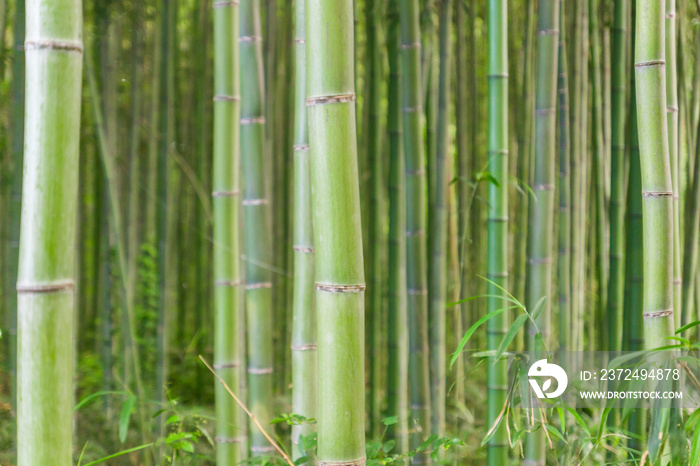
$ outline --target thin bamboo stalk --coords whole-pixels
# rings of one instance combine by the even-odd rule
[[[80,0],[29,0],[26,5],[26,39],[24,43],[26,60],[25,144],[20,235],[19,266],[17,278],[18,338],[18,423],[18,465],[23,466],[46,464],[68,466],[72,464],[73,350],[73,330],[75,235],[77,201],[82,69],[82,6]]]
[[[529,260],[529,289],[527,305],[529,309],[534,309],[537,302],[545,296],[544,308],[535,322],[540,335],[532,329],[529,333],[528,350],[537,352],[542,350],[549,333],[552,272],[551,257],[553,229],[555,166],[555,127],[556,123],[557,65],[559,6],[559,0],[549,0],[539,2],[538,19],[537,63],[537,79],[535,101],[535,149],[533,191],[536,199],[530,210],[532,218],[528,240]],[[540,429],[528,435],[526,446],[526,463],[531,464],[545,464],[545,450],[544,433]]]
[[[422,123],[421,119],[422,97],[421,72],[421,47],[417,0],[408,0],[400,3],[403,135],[405,162],[406,186],[406,222],[407,278],[406,283],[408,300],[410,404],[411,410],[409,448],[416,449],[423,443],[429,430],[430,401],[428,357],[426,247],[425,235],[426,223],[426,183]],[[413,457],[413,464],[426,464],[429,460],[425,454]]]
[[[488,301],[488,312],[493,312],[505,306],[502,289],[508,288],[508,112],[508,5],[506,0],[490,0],[489,5],[489,63],[488,70],[489,92],[488,119],[489,123],[488,146],[489,171],[499,183],[489,183],[487,274],[490,282],[487,287]],[[491,360],[488,365],[487,380],[487,425],[489,429],[497,422],[507,398],[507,360]],[[487,465],[501,465],[508,462],[508,435],[505,424],[501,424],[488,443]],[[508,327],[507,313],[502,313],[487,322],[487,342],[489,350],[497,350]]]
[[[353,32],[353,3],[348,0],[306,0],[307,77],[307,105],[311,162],[312,208],[316,257],[316,288],[318,343],[318,465],[365,464],[364,357],[364,296],[365,282],[363,262],[355,115]]]
[[[262,64],[262,38],[260,24],[260,0],[245,0],[240,3],[240,21],[239,40],[241,92],[241,111],[240,120],[242,173],[243,181],[244,244],[246,267],[246,286],[245,299],[247,326],[248,374],[249,407],[264,426],[272,420],[272,407],[274,375],[273,371],[272,318],[271,239],[270,218],[267,197],[264,134],[264,88]],[[273,449],[261,433],[250,428],[250,449],[252,456],[274,453]]]
[[[674,326],[680,328],[682,311],[682,293],[680,241],[681,224],[680,205],[679,135],[678,90],[676,44],[676,0],[665,0],[665,35],[664,39],[666,62],[666,111],[668,135],[668,144],[673,194],[673,292]]]
[[[310,179],[308,133],[305,101],[306,87],[305,1],[298,1],[295,5],[295,72],[294,163],[294,269],[293,314],[291,347],[292,355],[292,411],[309,419],[316,417],[317,342],[316,337],[316,317],[314,295],[314,259],[312,222],[311,215],[311,183]],[[301,436],[310,435],[315,429],[310,423],[292,426],[292,456],[294,460],[310,454],[303,450],[300,442]]]
[[[618,351],[622,349],[622,322],[624,299],[625,259],[624,222],[625,156],[626,146],[625,142],[627,71],[627,32],[628,2],[624,0],[614,0],[614,23],[612,31],[612,52],[611,59],[612,65],[611,104],[611,159],[610,182],[611,188],[610,211],[610,224],[609,275],[607,303],[607,313],[608,351]]]
[[[406,203],[404,157],[402,139],[401,98],[401,84],[399,20],[399,0],[389,0],[387,17],[388,27],[387,41],[389,74],[388,117],[389,142],[389,237],[388,258],[389,262],[388,279],[389,297],[388,301],[387,350],[388,359],[387,376],[387,415],[397,417],[398,422],[388,428],[387,437],[396,441],[395,451],[398,455],[408,452],[408,330],[406,280]]]
[[[239,256],[240,243],[239,234],[240,134],[238,122],[240,115],[239,54],[235,39],[238,35],[239,5],[234,2],[215,2],[213,4],[214,42],[214,136],[212,178],[213,236],[213,266],[215,323],[214,340],[214,366],[221,377],[230,387],[238,387],[242,360],[241,347],[237,341],[242,326],[240,309],[240,283],[241,279]],[[241,433],[239,408],[221,384],[215,384],[216,427],[215,436],[217,465],[236,465],[242,458],[241,450],[245,450],[246,441],[245,430]]]

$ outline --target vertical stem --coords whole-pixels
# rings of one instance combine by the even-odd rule
[[[353,48],[353,15],[352,2],[348,0],[306,0],[307,69],[307,104],[311,160],[312,204],[316,258],[316,291],[318,328],[318,465],[351,464],[365,465],[364,356],[364,278],[356,138]]]
[[[235,39],[238,35],[238,3],[215,0],[213,4],[214,46],[214,137],[212,179],[213,235],[213,265],[215,328],[214,339],[214,367],[229,387],[238,388],[242,358],[241,347],[237,341],[242,326],[240,310],[240,292],[239,231],[240,135],[238,122],[240,110],[239,55]],[[240,429],[239,409],[222,384],[215,383],[216,430],[215,435],[217,465],[236,465],[242,458],[241,450],[245,450],[246,441],[245,430]]]
[[[649,0],[637,0],[635,66],[638,133],[640,150],[644,236],[644,274],[645,278],[643,310],[645,341],[645,348],[654,348],[667,344],[667,338],[673,334],[673,190],[669,155],[666,113],[664,42],[664,6],[661,2]]]
[[[489,183],[488,206],[488,243],[487,272],[489,280],[487,294],[493,296],[488,298],[488,312],[493,312],[505,305],[502,289],[508,288],[508,94],[508,4],[506,0],[490,0],[489,5],[489,54],[488,77],[489,96],[488,113],[489,130],[488,135],[488,161],[489,171],[499,183]],[[487,383],[487,428],[490,430],[499,417],[507,398],[507,361],[490,359],[488,364]],[[488,443],[487,465],[499,465],[508,463],[508,435],[505,424],[501,424]],[[489,350],[497,350],[508,328],[507,313],[502,313],[487,322],[487,342]]]
[[[535,99],[535,149],[533,191],[536,199],[530,210],[532,218],[528,239],[529,259],[529,289],[527,307],[532,310],[540,299],[545,298],[544,308],[535,322],[541,335],[531,328],[528,346],[529,351],[541,351],[549,333],[552,272],[551,255],[553,236],[553,219],[555,171],[555,142],[558,38],[559,0],[544,0],[539,3],[537,54],[537,79]],[[541,428],[528,436],[526,447],[526,461],[530,464],[545,464],[545,438]]]
[[[403,134],[406,181],[406,225],[407,277],[406,281],[408,300],[410,400],[411,414],[409,423],[411,427],[409,449],[416,449],[422,444],[429,430],[429,416],[430,410],[428,357],[426,247],[425,235],[426,223],[426,183],[424,153],[422,141],[423,128],[421,116],[422,101],[421,68],[420,64],[421,52],[418,6],[417,0],[401,1],[400,8]],[[424,464],[429,461],[426,455],[418,454],[413,459],[413,464]]]
[[[621,351],[621,341],[624,292],[624,247],[624,204],[625,139],[627,72],[628,65],[626,36],[627,32],[628,2],[624,0],[614,0],[614,23],[612,31],[612,51],[611,60],[612,64],[611,105],[611,157],[610,182],[611,188],[610,211],[610,240],[609,261],[610,265],[607,302],[607,313],[608,351]]]
[[[429,309],[431,388],[431,433],[443,436],[445,426],[446,379],[445,366],[446,315],[447,265],[446,257],[448,218],[447,201],[449,181],[448,177],[449,149],[449,113],[451,66],[451,0],[441,0],[439,5],[440,11],[439,28],[440,32],[439,51],[439,72],[437,117],[434,203],[431,210],[430,233],[430,249],[431,255],[429,277],[429,294],[430,298]]]
[[[308,136],[305,99],[306,90],[305,1],[297,1],[295,5],[296,20],[295,29],[295,76],[294,159],[294,269],[293,314],[291,349],[292,353],[292,412],[311,419],[316,417],[317,348],[316,331],[316,317],[314,295],[314,259],[312,222],[311,215],[311,189]],[[296,459],[308,454],[301,448],[300,437],[311,434],[315,429],[309,424],[292,426],[292,457]]]
[[[408,452],[408,331],[406,283],[406,203],[404,157],[402,139],[401,97],[402,93],[401,83],[399,21],[399,0],[390,0],[388,7],[388,29],[387,40],[389,72],[388,118],[389,140],[389,212],[388,285],[389,289],[387,339],[388,343],[387,392],[388,403],[386,415],[398,417],[398,423],[389,427],[388,436],[396,441],[395,451],[398,455]]]
[[[240,5],[240,30],[238,35],[241,64],[240,70],[241,88],[241,111],[240,120],[242,175],[243,179],[244,247],[246,258],[246,288],[245,297],[248,343],[248,377],[249,405],[256,418],[264,425],[268,425],[272,418],[273,374],[272,319],[271,240],[270,219],[265,181],[267,176],[264,140],[264,93],[262,47],[262,40],[260,24],[260,0],[243,0]],[[251,452],[253,456],[272,453],[274,449],[257,429],[251,428]]]
[[[18,401],[18,464],[22,466],[49,464],[68,466],[72,464],[73,332],[75,233],[77,200],[82,70],[82,6],[80,0],[28,0],[27,5],[26,39],[24,45],[26,60],[25,145],[17,295],[18,317],[18,393],[22,394]]]

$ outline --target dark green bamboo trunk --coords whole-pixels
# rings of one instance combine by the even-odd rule
[[[292,353],[292,412],[304,416],[309,419],[316,418],[317,371],[316,312],[314,297],[314,257],[311,209],[311,186],[309,162],[309,150],[305,98],[306,88],[305,1],[298,1],[295,6],[296,21],[295,26],[295,75],[294,162],[294,270],[293,315],[291,349]],[[292,427],[292,457],[296,459],[308,455],[300,441],[302,436],[307,436],[314,432],[314,426],[308,423]]]
[[[18,337],[18,428],[18,465],[25,466],[49,464],[67,466],[72,465],[73,347],[73,331],[75,232],[77,199],[82,69],[82,6],[80,0],[28,0],[27,5],[27,28],[24,46],[26,61],[25,142],[24,148],[23,195],[20,233],[19,266],[17,279]]]
[[[506,0],[490,0],[489,5],[489,64],[488,69],[489,93],[489,120],[488,149],[489,171],[498,182],[489,184],[488,238],[487,270],[489,282],[487,289],[488,299],[488,312],[493,312],[505,306],[507,301],[499,297],[504,294],[502,290],[508,288],[508,126],[508,55],[507,51],[508,23],[508,5]],[[487,382],[488,387],[487,410],[487,427],[489,430],[498,419],[507,398],[507,360],[489,360]],[[508,463],[508,435],[505,424],[501,425],[488,443],[487,464],[495,466]],[[509,313],[503,312],[488,321],[487,328],[487,342],[489,350],[497,350],[508,327],[507,317]]]
[[[560,4],[559,19],[558,76],[558,94],[559,124],[557,128],[559,132],[559,183],[558,244],[557,274],[558,284],[559,324],[559,348],[566,351],[571,349],[571,280],[571,256],[569,247],[571,236],[571,221],[570,204],[571,200],[570,171],[570,142],[568,77],[565,32],[565,6],[563,0]]]
[[[247,326],[248,364],[248,406],[262,425],[267,426],[273,416],[272,407],[274,375],[273,361],[272,320],[271,234],[266,185],[267,173],[264,140],[264,89],[262,63],[262,39],[260,27],[260,0],[244,0],[240,5],[240,29],[238,38],[240,51],[241,107],[240,123],[243,196],[242,201],[243,210],[246,289],[245,298]],[[250,450],[253,456],[272,453],[274,449],[256,427],[250,426]]]
[[[364,355],[364,279],[357,156],[354,81],[353,22],[352,2],[347,0],[306,0],[307,77],[307,105],[311,162],[312,206],[316,260],[316,288],[318,343],[318,465],[354,464],[365,466]]]
[[[239,307],[241,303],[240,288],[241,283],[239,253],[240,247],[239,231],[240,135],[238,122],[240,113],[239,57],[236,39],[238,31],[238,3],[215,0],[213,4],[214,42],[214,137],[212,183],[213,231],[213,265],[215,328],[214,333],[214,367],[229,387],[236,389],[239,384],[241,362],[243,358],[238,340],[243,324]],[[216,429],[215,433],[217,465],[235,465],[244,457],[242,453],[246,448],[245,429],[241,433],[239,408],[221,383],[215,384]]]
[[[401,100],[401,83],[399,21],[399,0],[390,0],[388,7],[387,18],[388,26],[387,41],[389,72],[388,117],[389,143],[389,202],[388,293],[387,354],[388,358],[387,375],[387,416],[397,416],[398,422],[389,428],[387,436],[396,441],[395,452],[401,454],[408,451],[408,332],[406,282],[406,203],[404,158],[402,137]]]
[[[622,322],[624,298],[624,281],[625,249],[624,234],[625,164],[626,142],[625,133],[627,101],[626,92],[628,78],[627,73],[627,33],[628,3],[623,0],[616,0],[614,6],[614,23],[612,33],[612,42],[611,127],[611,157],[610,184],[611,188],[610,211],[610,240],[609,261],[610,265],[607,302],[607,326],[608,338],[607,345],[609,351],[621,351]]]
[[[425,233],[426,229],[426,181],[421,110],[422,95],[420,58],[421,48],[417,0],[408,0],[400,3],[402,82],[402,109],[406,183],[406,225],[407,277],[406,281],[409,336],[409,368],[411,413],[409,422],[410,430],[409,449],[416,449],[423,443],[430,429],[429,364],[428,345],[426,251]],[[413,460],[413,464],[424,464],[430,460],[424,455],[417,455]]]
[[[555,167],[555,142],[558,38],[559,0],[540,1],[538,13],[537,78],[535,100],[535,145],[534,176],[532,188],[536,200],[531,207],[531,230],[528,237],[529,265],[528,309],[534,309],[537,302],[545,297],[544,308],[535,322],[539,335],[531,328],[528,346],[529,351],[542,351],[548,335],[550,326],[550,304],[552,297],[552,271],[551,258],[553,231]],[[540,429],[527,436],[526,461],[530,464],[545,464],[545,435]]]

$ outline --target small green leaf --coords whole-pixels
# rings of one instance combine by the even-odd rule
[[[481,318],[474,324],[470,328],[465,334],[461,340],[456,350],[453,354],[450,363],[450,368],[454,365],[469,339],[482,324],[494,317],[498,315],[506,310],[506,308],[502,308],[491,312]]]
[[[698,320],[693,322],[692,322],[685,325],[681,327],[675,331],[675,334],[679,334],[689,329],[698,325],[700,325],[700,320]]]
[[[386,426],[394,425],[394,424],[398,423],[398,417],[396,416],[390,416],[383,419],[382,418],[382,423]]]
[[[394,449],[395,445],[395,439],[394,441],[393,439],[388,441],[382,446],[382,450],[383,452],[388,454],[389,453]]]
[[[494,356],[494,361],[498,361],[508,348],[517,333],[520,329],[527,321],[529,316],[527,314],[523,314],[518,316],[508,330],[500,344],[495,357]]]
[[[127,436],[130,418],[134,405],[136,401],[136,397],[132,395],[125,402],[123,406],[120,414],[119,425],[119,438],[121,443],[125,442]]]
[[[180,422],[180,419],[178,415],[173,415],[166,421],[165,425],[168,425]]]

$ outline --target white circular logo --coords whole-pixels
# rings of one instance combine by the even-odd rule
[[[547,359],[542,359],[535,362],[530,368],[528,372],[529,382],[537,397],[541,399],[545,398],[557,398],[563,394],[568,384],[568,378],[565,371],[559,366],[555,364],[547,362]],[[548,392],[552,384],[552,378],[557,381],[557,388],[552,392]],[[536,379],[532,377],[547,377],[541,387]]]

